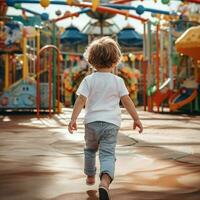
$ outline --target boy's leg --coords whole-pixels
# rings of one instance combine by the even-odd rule
[[[107,127],[106,127],[101,135],[99,149],[100,167],[100,171],[101,185],[107,188],[108,188],[113,179],[114,179],[115,163],[116,158],[115,157],[115,149],[117,140],[117,136],[119,128],[117,126],[110,124],[107,123]]]
[[[84,150],[85,160],[84,165],[85,163],[84,170],[84,171],[87,176],[87,181],[86,179],[87,184],[94,184],[95,180],[96,168],[96,152],[98,149],[98,142],[95,135],[94,129],[92,129],[91,124],[86,124],[85,127],[85,145],[86,143]]]
[[[100,186],[102,186],[106,188],[109,188],[109,186],[113,179],[111,178],[109,174],[105,173],[102,173],[101,178],[101,182]]]

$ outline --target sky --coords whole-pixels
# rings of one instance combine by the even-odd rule
[[[80,10],[80,8],[68,6],[51,5],[45,9],[40,6],[41,5],[33,4],[22,4],[22,6],[31,10],[36,11],[39,13],[47,12],[49,15],[50,19],[55,18],[56,18],[56,16],[55,11],[60,10],[63,15],[66,11],[75,12]],[[169,5],[165,5],[161,3],[161,0],[157,0],[156,4],[154,0],[145,0],[143,1],[133,1],[131,5],[137,7],[138,5],[142,5],[147,8],[152,8],[161,10],[170,11],[170,12],[175,11],[176,13],[177,8],[180,3],[180,1],[175,0],[171,0]],[[143,29],[143,27],[140,21],[133,19],[127,19],[123,16],[117,15],[110,20],[116,23],[120,29],[126,27],[124,26],[130,25],[134,27],[136,31],[142,33]],[[67,27],[71,25],[71,24],[79,28],[79,30],[82,30],[85,25],[91,20],[86,14],[82,14],[77,18],[72,18],[74,19],[69,18],[58,22],[57,25],[60,26]],[[9,8],[7,14],[10,15],[21,15],[21,11],[13,8]],[[141,15],[144,18],[151,18],[151,13],[147,12]],[[131,14],[137,15],[135,11],[130,11]]]

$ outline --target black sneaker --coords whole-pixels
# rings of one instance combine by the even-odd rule
[[[108,189],[102,186],[99,186],[99,200],[110,200]]]

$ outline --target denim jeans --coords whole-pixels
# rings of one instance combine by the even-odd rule
[[[86,175],[91,176],[95,175],[96,173],[96,153],[99,149],[100,169],[100,178],[103,173],[107,173],[113,181],[114,176],[115,166],[115,149],[117,140],[117,136],[119,129],[119,127],[113,124],[101,121],[96,121],[86,124],[85,125],[85,143],[86,143],[84,151],[85,157],[85,164],[84,171]]]

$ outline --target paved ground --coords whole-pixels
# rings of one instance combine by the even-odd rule
[[[0,115],[0,200],[98,200],[97,196],[98,178],[96,185],[91,187],[85,185],[85,177],[82,170],[83,166],[83,132],[82,115],[79,121],[79,129],[76,134],[72,135],[68,134],[66,125],[71,113],[71,109],[66,109],[63,114],[54,116],[51,120],[44,116],[38,121],[34,115],[21,114],[15,115]],[[131,130],[132,124],[130,117],[123,110],[123,122],[120,130],[117,148],[116,177],[111,187],[111,195],[113,200],[200,200],[200,116],[188,116],[180,115],[158,114],[150,113],[139,111],[142,120],[145,128],[144,134],[141,135],[136,132]]]

